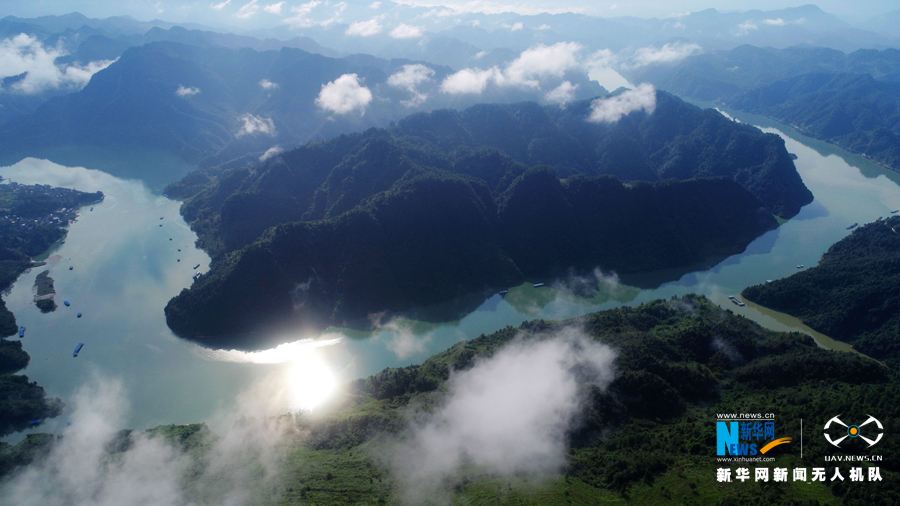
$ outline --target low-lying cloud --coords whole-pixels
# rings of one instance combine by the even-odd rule
[[[260,80],[259,84],[262,88],[266,90],[271,90],[276,89],[280,86],[278,84],[273,82],[266,79],[261,79],[263,80]]]
[[[275,145],[267,150],[259,157],[259,161],[262,162],[267,160],[284,152],[284,149],[277,145]]]
[[[736,35],[739,36],[743,36],[749,34],[750,31],[754,30],[758,30],[758,26],[755,22],[751,20],[747,20],[737,26]]]
[[[421,84],[431,81],[435,71],[431,68],[421,64],[409,64],[403,66],[399,71],[391,75],[387,80],[387,84],[392,87],[409,91],[411,95],[411,99],[401,102],[405,105],[413,107],[417,106],[424,102],[427,98],[427,94],[421,93],[418,88]]]
[[[383,16],[378,16],[368,20],[351,23],[345,32],[345,35],[365,37],[372,36],[381,33],[383,29],[383,27],[380,22]]]
[[[404,24],[400,24],[389,33],[390,37],[398,39],[407,39],[418,38],[422,36],[423,32],[421,27]]]
[[[576,91],[579,85],[574,85],[569,81],[565,81],[557,87],[545,94],[545,100],[555,103],[563,105],[574,100]]]
[[[47,48],[35,37],[23,33],[0,41],[0,79],[25,74],[24,77],[11,84],[5,91],[9,91],[27,94],[34,94],[57,89],[66,89],[75,90],[83,88],[95,73],[112,64],[116,60],[106,60],[90,62],[86,65],[55,65],[55,59],[66,54],[61,48]]]
[[[631,90],[627,90],[616,96],[596,99],[592,103],[588,121],[598,123],[615,123],[622,117],[638,110],[643,110],[649,114],[654,112],[656,104],[656,90],[651,84],[644,83]]]
[[[418,504],[435,498],[435,493],[445,490],[463,466],[470,465],[494,475],[508,475],[516,473],[543,473],[555,471],[565,464],[566,436],[576,426],[588,386],[607,387],[613,379],[615,354],[611,348],[593,340],[577,329],[567,328],[548,338],[518,338],[501,349],[492,357],[477,361],[471,369],[451,374],[446,397],[439,408],[415,422],[408,428],[407,437],[392,448],[391,457],[392,468],[404,490],[403,498],[409,503]]]
[[[523,51],[520,56],[501,69],[497,66],[486,70],[478,69],[464,69],[448,76],[441,82],[441,91],[448,94],[481,94],[490,83],[500,87],[510,86],[514,87],[539,89],[542,81],[548,78],[562,78],[569,70],[580,69],[585,70],[593,60],[589,58],[582,60],[580,57],[581,45],[574,42],[560,42],[549,46],[540,44]]]
[[[129,406],[121,382],[96,377],[73,397],[72,423],[55,443],[47,456],[20,470],[0,486],[0,495],[5,503],[23,506],[97,506],[106,505],[129,506],[181,506],[207,504],[248,504],[251,495],[280,480],[280,469],[284,461],[283,442],[291,427],[276,420],[260,418],[254,407],[240,405],[216,417],[216,436],[210,436],[207,456],[199,459],[174,447],[161,438],[133,432],[127,441],[117,432]],[[109,449],[127,442],[127,446],[110,457]]]
[[[590,273],[583,275],[576,274],[574,269],[570,271],[567,277],[558,279],[552,283],[553,288],[585,298],[593,298],[601,295],[608,299],[614,299],[629,296],[632,289],[621,284],[618,275],[614,272],[606,274],[597,266]]]
[[[282,9],[285,3],[284,1],[275,3],[264,6],[264,11],[268,13],[273,14],[279,15],[282,13]]]
[[[248,19],[258,13],[260,7],[258,4],[258,0],[251,0],[250,2],[245,4],[240,8],[236,14],[237,17],[241,19]]]
[[[668,43],[660,47],[647,47],[638,49],[633,58],[630,66],[633,68],[662,63],[671,63],[681,60],[702,49],[697,43]]]
[[[316,105],[325,110],[337,114],[347,114],[353,112],[364,114],[366,108],[372,100],[373,96],[370,90],[361,84],[358,75],[354,74],[345,74],[333,81],[323,85],[319,94],[315,101]]]
[[[277,135],[274,123],[271,118],[264,118],[250,114],[245,114],[237,118],[244,123],[243,124],[236,137],[240,137],[244,135],[263,134],[273,136]]]
[[[181,97],[192,96],[200,93],[202,91],[196,87],[186,87],[180,84],[176,91],[176,94]]]
[[[309,17],[312,11],[322,3],[320,0],[312,0],[312,1],[291,7],[291,11],[294,15],[284,19],[283,22],[291,28],[307,28],[318,24]]]

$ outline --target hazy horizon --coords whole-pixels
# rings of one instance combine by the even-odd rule
[[[479,14],[489,15],[509,13],[523,15],[575,13],[606,18],[629,17],[644,18],[670,18],[714,8],[721,13],[780,10],[813,5],[860,28],[865,21],[888,12],[900,10],[900,5],[890,0],[875,0],[851,3],[832,0],[784,2],[777,0],[740,0],[732,2],[709,0],[691,0],[678,2],[678,8],[672,8],[673,3],[660,0],[641,0],[625,2],[614,0],[596,2],[577,0],[549,4],[533,0],[516,2],[503,1],[427,0],[374,1],[368,0],[344,2],[318,1],[235,0],[178,2],[170,0],[136,0],[126,3],[104,0],[88,3],[77,0],[44,0],[24,3],[11,0],[0,0],[0,12],[19,17],[35,17],[49,15],[61,15],[77,12],[91,18],[105,18],[115,16],[130,16],[140,21],[158,20],[175,23],[193,23],[239,31],[278,27],[297,12],[338,7],[332,19],[336,23],[344,22],[340,14],[348,15],[359,9],[366,9],[372,12],[398,6],[445,9],[431,16],[446,17]]]

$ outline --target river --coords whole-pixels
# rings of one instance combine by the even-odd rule
[[[83,384],[110,379],[122,381],[130,404],[121,423],[127,428],[146,429],[160,424],[200,422],[250,396],[265,399],[259,409],[277,411],[316,408],[329,400],[343,383],[384,369],[417,363],[455,343],[532,319],[561,320],[594,311],[695,292],[703,294],[720,305],[775,330],[798,330],[814,336],[821,346],[847,351],[850,347],[809,330],[795,319],[751,304],[741,308],[731,303],[727,295],[737,295],[744,287],[793,274],[799,265],[814,266],[829,246],[849,233],[847,225],[867,223],[900,208],[900,175],[830,145],[802,136],[788,127],[760,117],[727,111],[729,115],[784,137],[788,150],[797,155],[796,167],[816,199],[794,218],[756,239],[742,254],[731,256],[712,267],[685,274],[653,273],[675,279],[653,289],[639,289],[599,270],[583,279],[546,280],[547,286],[536,288],[528,284],[511,288],[506,296],[474,297],[382,321],[373,333],[332,327],[320,335],[273,335],[273,341],[287,343],[264,351],[210,350],[174,336],[166,327],[163,308],[169,299],[191,283],[192,273],[208,269],[209,256],[192,246],[196,238],[178,213],[180,203],[161,196],[161,183],[120,178],[91,168],[60,166],[46,159],[28,158],[0,169],[1,176],[23,184],[47,184],[88,191],[102,190],[108,197],[91,211],[83,209],[77,222],[72,224],[64,244],[53,246],[47,266],[24,273],[3,298],[27,331],[23,344],[32,361],[24,372],[52,395],[69,402]],[[32,287],[37,274],[47,268],[55,282],[59,309],[42,315],[33,302]],[[15,442],[31,431],[60,433],[68,420],[66,414],[3,440]],[[588,282],[600,288],[589,298],[572,295],[565,287]],[[86,345],[76,359],[71,355],[78,342]],[[167,173],[180,173],[187,169],[178,166]],[[128,178],[128,170],[116,173]]]

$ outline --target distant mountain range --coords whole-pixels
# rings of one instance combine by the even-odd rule
[[[372,130],[298,148],[253,167],[195,174],[168,190],[190,197],[181,210],[199,236],[199,244],[215,258],[211,270],[167,305],[168,325],[180,335],[222,335],[258,329],[263,324],[288,319],[315,326],[363,317],[368,313],[434,303],[479,290],[503,288],[530,279],[599,266],[624,273],[690,265],[740,252],[758,235],[776,225],[773,214],[790,217],[811,200],[780,138],[733,122],[712,110],[703,111],[660,91],[654,113],[634,112],[611,125],[586,122],[590,102],[578,102],[564,109],[527,104],[479,106],[461,112],[441,111],[411,116],[389,131]],[[624,184],[609,174],[614,169],[618,178],[656,181]]]
[[[0,128],[0,146],[8,152],[51,145],[80,144],[107,146],[137,145],[169,151],[189,161],[215,165],[254,152],[256,157],[276,145],[290,147],[312,140],[328,138],[338,134],[387,124],[417,109],[408,84],[392,85],[388,77],[416,64],[425,75],[415,85],[415,94],[432,94],[427,107],[471,105],[477,100],[509,101],[544,97],[541,89],[513,89],[462,97],[436,93],[441,80],[453,71],[449,68],[407,60],[386,60],[364,55],[332,58],[289,47],[259,52],[249,48],[233,49],[212,45],[200,46],[171,42],[153,42],[126,50],[115,63],[97,73],[81,91],[48,100],[32,113],[8,119]],[[347,75],[353,75],[350,94],[365,87],[368,99],[359,110],[325,110],[316,103],[324,85]],[[88,47],[71,55],[76,59],[112,56],[111,40],[92,37],[83,42]],[[584,74],[568,74],[564,77],[577,86],[573,96],[583,98],[607,92]]]
[[[731,108],[771,117],[792,125],[808,135],[831,142],[851,151],[864,154],[883,165],[900,170],[900,50],[890,49],[881,51],[863,50],[848,54],[829,49],[796,47],[781,50],[743,46],[730,51],[694,56],[675,66],[661,66],[634,73],[633,78],[644,79],[684,97],[706,101],[717,101]]]

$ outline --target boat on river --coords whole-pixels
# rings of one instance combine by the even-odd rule
[[[858,225],[858,223],[855,223],[850,226],[847,227],[847,230],[850,230],[857,227]]]
[[[73,357],[77,357],[79,353],[83,347],[84,346],[83,343],[79,343],[76,347],[73,353]]]
[[[20,326],[19,331],[19,336],[20,338],[24,337],[24,332],[25,334],[26,327],[22,326]]]
[[[508,292],[508,290],[502,290],[498,292],[500,296],[501,295],[506,295]]]
[[[64,301],[64,305],[67,307],[71,306],[70,305],[69,301]]]
[[[537,283],[532,285],[534,286],[532,287],[536,287],[535,288],[544,286],[544,283]]]
[[[80,312],[78,313],[77,314],[77,318],[81,318],[82,317],[82,313]]]

